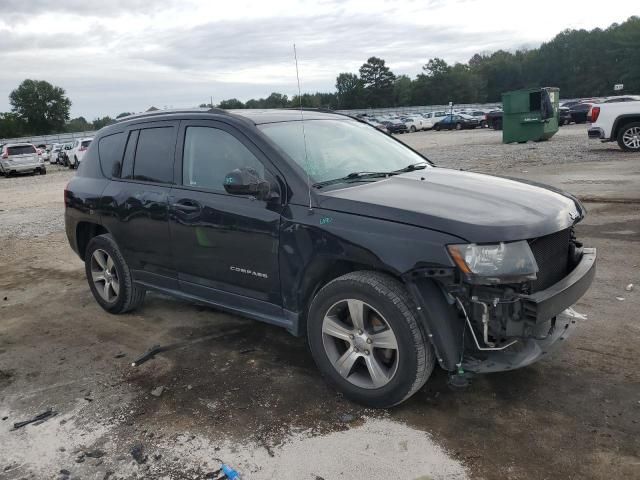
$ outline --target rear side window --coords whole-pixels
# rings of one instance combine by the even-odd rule
[[[85,140],[87,141],[82,141],[81,146],[82,147],[86,148],[87,147],[91,144],[91,140]]]
[[[247,147],[231,134],[219,129],[207,127],[188,127],[185,136],[183,159],[183,185],[204,188],[224,193],[224,180],[228,173],[239,168],[252,168],[256,170],[260,177],[264,179],[264,165],[249,151]]]
[[[134,163],[133,178],[137,180],[161,183],[173,183],[173,163],[175,146],[174,127],[157,127],[140,130],[137,145]]]
[[[118,177],[120,173],[120,168],[123,156],[124,148],[125,136],[124,132],[103,137],[99,140],[98,145],[100,164],[104,175],[108,177]]]
[[[29,154],[35,154],[36,150],[34,146],[30,145],[25,145],[27,146],[21,146],[7,147],[7,152],[9,156]]]

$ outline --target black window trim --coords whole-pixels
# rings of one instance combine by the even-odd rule
[[[192,119],[180,121],[175,152],[174,171],[174,183],[171,187],[175,189],[194,191],[228,197],[249,198],[236,195],[232,195],[222,191],[199,186],[183,185],[183,161],[186,130],[190,127],[206,127],[221,130],[231,135],[235,138],[243,145],[264,165],[265,171],[265,176],[268,180],[272,179],[278,183],[282,205],[286,203],[286,195],[287,187],[284,177],[280,171],[263,151],[248,137],[240,130],[231,124],[220,120],[206,119],[199,120]]]
[[[124,167],[127,166],[127,149],[130,137],[133,132],[137,132],[136,144],[131,161],[131,175],[135,170],[135,159],[139,137],[139,131],[153,128],[174,127],[174,156],[173,181],[169,183],[162,182],[148,181],[132,178],[112,177],[114,181],[148,185],[155,185],[170,188],[176,186],[175,167],[175,156],[178,144],[180,122],[177,120],[169,120],[167,121],[160,121],[142,122],[129,125],[124,132],[127,137],[123,154],[121,173],[124,171]]]

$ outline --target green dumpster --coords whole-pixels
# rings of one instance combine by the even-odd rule
[[[546,87],[545,88],[523,89],[502,94],[503,110],[503,143],[511,143],[516,142],[523,143],[530,140],[535,141],[549,140],[558,130],[558,118],[559,88]]]

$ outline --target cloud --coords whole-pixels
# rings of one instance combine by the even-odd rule
[[[143,109],[151,105],[193,106],[206,101],[213,94],[214,101],[234,97],[244,100],[278,91],[291,95],[297,93],[292,45],[297,44],[302,87],[306,91],[333,91],[336,76],[342,72],[356,72],[369,56],[383,57],[395,73],[415,76],[429,59],[438,56],[449,62],[466,61],[475,53],[537,45],[568,26],[584,28],[604,27],[633,13],[634,5],[626,0],[610,0],[610,8],[594,13],[592,9],[579,10],[551,0],[542,0],[524,16],[511,0],[409,0],[391,2],[387,0],[321,0],[314,2],[295,0],[235,0],[231,3],[206,0],[0,0],[0,111],[9,110],[8,95],[24,78],[43,79],[65,88],[73,103],[71,116],[93,117]]]

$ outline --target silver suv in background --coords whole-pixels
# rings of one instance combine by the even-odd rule
[[[44,160],[33,144],[25,143],[10,143],[2,146],[0,158],[0,174],[7,176],[18,173],[35,173],[46,174],[46,170]]]

